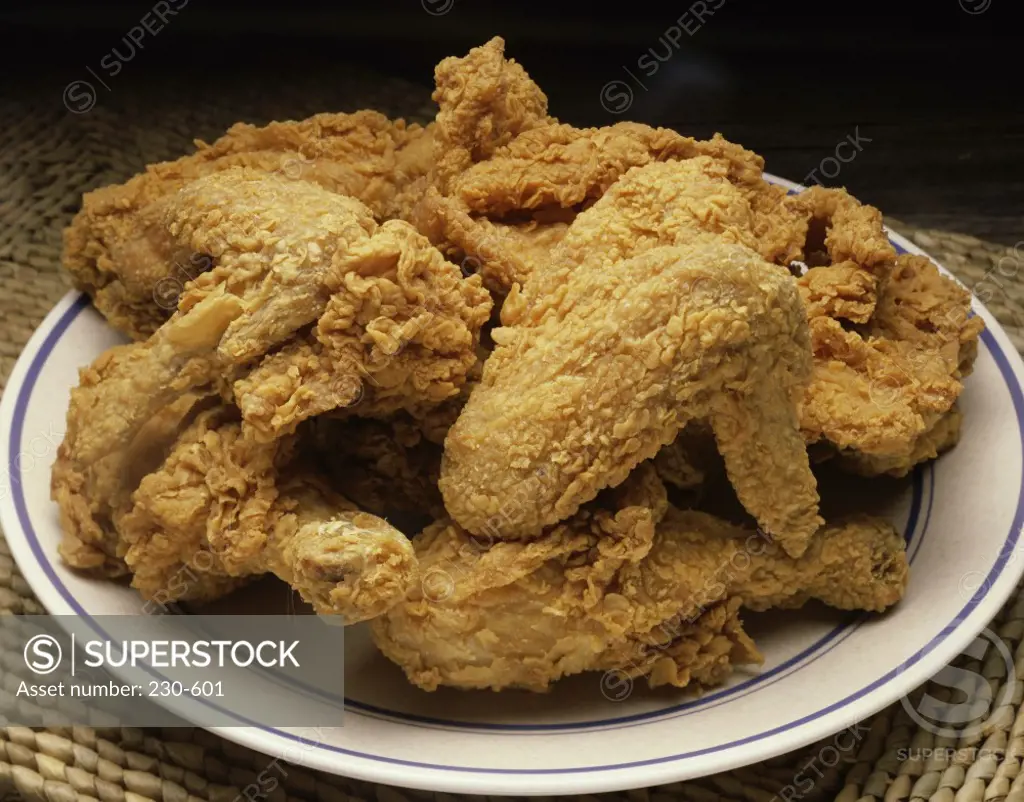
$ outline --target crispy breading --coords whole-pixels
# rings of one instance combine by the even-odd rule
[[[854,302],[826,306],[820,313],[844,318],[856,323],[866,323],[873,312],[877,294],[895,263],[896,253],[884,229],[881,213],[876,208],[862,204],[843,189],[813,186],[786,200],[788,204],[802,210],[807,218],[808,230],[803,259],[809,267],[832,266],[839,269],[818,273],[809,281],[815,284],[814,295],[820,297],[830,294],[823,288],[827,281],[834,280],[847,290],[854,288]]]
[[[89,293],[96,307],[114,327],[137,339],[144,339],[174,311],[182,287],[210,267],[208,261],[192,260],[176,249],[164,226],[165,199],[191,180],[234,167],[250,167],[289,179],[314,182],[331,191],[361,199],[380,220],[404,214],[400,194],[404,187],[430,171],[433,157],[431,133],[420,126],[391,120],[372,110],[352,114],[319,114],[302,121],[274,122],[262,127],[239,123],[210,145],[197,141],[197,152],[174,161],[154,164],[124,184],[105,187],[84,195],[82,208],[65,232],[63,261],[77,288]]]
[[[819,531],[801,559],[791,558],[759,534],[700,513],[667,508],[659,523],[657,513],[644,506],[627,506],[614,511],[596,509],[580,513],[530,542],[500,542],[487,547],[456,525],[442,520],[414,539],[424,581],[403,602],[372,623],[374,639],[385,655],[402,667],[411,682],[429,691],[441,685],[470,688],[545,690],[560,677],[585,671],[610,671],[625,677],[647,676],[651,685],[699,686],[722,681],[733,663],[759,662],[760,656],[740,627],[736,613],[740,604],[756,609],[798,606],[812,597],[843,609],[882,610],[900,600],[906,583],[907,566],[903,540],[889,524],[866,518],[835,522]]]
[[[532,219],[522,223],[494,222],[485,217],[474,218],[453,199],[441,196],[432,187],[425,196],[425,206],[444,232],[436,238],[461,255],[462,270],[480,274],[486,288],[498,297],[506,296],[514,284],[523,284],[532,273],[545,268],[552,258],[554,250],[566,236],[570,224],[558,220],[546,222]]]
[[[905,474],[915,463],[935,457],[942,443],[954,435],[947,427],[932,431],[947,414],[962,391],[962,378],[970,372],[983,322],[970,314],[970,295],[925,257],[900,255],[886,279],[869,322],[858,331],[848,330],[836,320],[824,315],[811,316],[810,327],[815,359],[811,381],[801,402],[800,423],[809,442],[826,440],[845,455],[840,464],[863,474],[871,472]]]
[[[247,578],[271,571],[298,591],[318,612],[342,615],[349,624],[376,616],[405,596],[416,577],[416,560],[409,540],[383,520],[366,513],[307,472],[289,467],[293,443],[288,438],[269,445],[245,438],[232,408],[217,407],[202,414],[184,431],[161,467],[144,477],[132,496],[130,508],[117,518],[117,526],[123,540],[125,562],[133,574],[132,585],[146,598],[166,602],[184,600],[208,601],[234,589]]]
[[[504,57],[504,39],[495,37],[482,46],[471,49],[466,56],[445,58],[435,68],[435,90],[432,97],[439,107],[435,122],[435,166],[432,176],[434,183],[446,193],[451,181],[472,164],[490,157],[495,150],[517,135],[547,121],[547,97],[517,62]]]
[[[709,237],[686,246],[659,248],[617,264],[614,270],[582,266],[572,272],[560,298],[537,297],[494,335],[498,346],[486,364],[483,377],[447,437],[441,487],[449,512],[471,532],[509,538],[528,537],[571,514],[600,490],[620,483],[637,463],[653,456],[690,420],[714,416],[723,436],[755,437],[759,447],[748,453],[724,449],[731,480],[741,485],[741,500],[797,554],[817,527],[817,494],[789,395],[809,369],[805,321],[793,281],[746,249]],[[534,477],[541,469],[549,475],[543,484]],[[756,469],[758,484],[742,474]]]
[[[818,525],[816,486],[798,430],[792,399],[809,372],[810,358],[804,310],[789,272],[763,262],[751,249],[727,243],[750,238],[750,207],[727,179],[723,165],[705,157],[671,164],[654,164],[631,171],[570,227],[551,269],[530,279],[521,294],[512,292],[501,311],[505,327],[493,332],[497,348],[486,363],[483,378],[447,438],[441,486],[451,516],[471,532],[510,538],[534,536],[546,526],[568,517],[602,488],[620,483],[637,463],[652,456],[690,420],[711,417],[730,477],[749,511],[797,555]],[[553,476],[547,487],[536,490],[533,474],[543,468]],[[533,502],[503,511],[521,491]]]
[[[809,318],[822,316],[864,322],[870,319],[876,305],[876,279],[850,260],[842,263],[812,267],[800,279],[798,284]]]
[[[718,136],[708,141],[700,141],[663,128],[653,128],[637,123],[626,122],[603,128],[579,129],[563,124],[551,124],[534,128],[518,136],[486,160],[473,165],[458,177],[449,193],[471,212],[500,216],[518,210],[535,210],[550,207],[571,208],[600,198],[628,169],[662,161],[708,156],[720,160],[727,168],[728,175],[739,180],[753,180],[760,175],[763,163],[760,157]]]
[[[909,448],[895,454],[881,456],[862,452],[855,449],[839,450],[835,458],[836,463],[842,470],[868,477],[886,475],[899,478],[908,475],[916,465],[936,458],[952,448],[959,442],[963,416],[959,408],[954,406],[914,440]]]
[[[480,328],[489,318],[492,303],[479,278],[466,278],[408,223],[392,220],[378,226],[359,202],[309,184],[289,182],[254,172],[226,171],[191,183],[176,196],[170,229],[185,245],[213,256],[218,265],[190,287],[180,303],[184,314],[209,291],[229,290],[246,298],[243,312],[229,326],[217,350],[226,364],[245,362],[289,338],[302,327],[316,323],[309,337],[292,339],[233,385],[235,396],[246,422],[262,440],[293,431],[303,419],[339,407],[359,404],[361,415],[380,415],[403,409],[429,409],[457,393],[475,359]]]

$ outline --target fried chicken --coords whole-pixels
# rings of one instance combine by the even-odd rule
[[[762,164],[759,157],[717,136],[706,143],[670,131],[633,123],[622,123],[605,128],[579,130],[567,125],[549,124],[531,129],[460,175],[451,188],[449,197],[441,197],[435,192],[426,194],[424,204],[439,231],[433,240],[446,242],[466,255],[466,262],[481,273],[488,288],[498,296],[505,296],[515,283],[522,284],[531,273],[548,262],[556,245],[563,239],[577,209],[598,199],[630,168],[658,162],[707,155],[720,160],[729,176],[739,181],[757,181]],[[529,215],[525,220],[501,220],[508,215]]]
[[[402,190],[432,169],[433,143],[429,130],[400,120],[392,121],[372,110],[352,114],[319,114],[300,122],[274,122],[262,127],[239,123],[210,145],[197,141],[197,152],[172,162],[157,163],[122,185],[107,187],[85,194],[82,208],[64,234],[64,264],[77,288],[90,294],[96,307],[114,327],[136,339],[146,339],[174,310],[184,285],[209,268],[209,261],[192,259],[175,248],[165,228],[165,200],[190,180],[235,167],[246,166],[287,178],[317,183],[330,191],[362,200],[379,220],[404,215]]]
[[[119,554],[118,536],[113,523],[115,514],[123,509],[142,477],[159,466],[181,431],[190,421],[198,398],[187,394],[153,414],[124,446],[90,462],[81,463],[74,459],[72,444],[88,443],[92,421],[74,405],[82,395],[77,389],[72,394],[72,411],[68,417],[68,429],[53,468],[51,478],[52,496],[57,503],[63,537],[58,550],[64,561],[77,569],[103,577],[119,577],[129,572]],[[81,373],[81,386],[87,387],[101,381],[108,363],[118,359],[123,352],[139,348],[138,343],[109,350]]]
[[[567,233],[569,224],[559,220],[545,222],[533,219],[520,223],[494,222],[485,217],[474,218],[454,199],[442,196],[432,187],[425,196],[424,206],[428,214],[441,229],[434,237],[438,244],[455,254],[464,271],[479,274],[488,290],[497,297],[505,297],[514,284],[523,284],[532,273],[544,268]]]
[[[963,416],[958,407],[954,406],[933,424],[915,438],[909,446],[894,454],[880,455],[869,454],[853,449],[836,451],[835,464],[843,470],[856,474],[869,477],[887,475],[898,478],[906,476],[918,464],[934,459],[952,448],[959,442]]]
[[[124,552],[111,519],[135,487],[124,478],[130,448],[154,416],[185,398],[237,398],[247,445],[271,447],[309,416],[348,399],[324,391],[325,386],[361,389],[365,378],[373,382],[366,408],[429,407],[457,394],[466,374],[476,366],[479,329],[489,316],[491,300],[477,278],[466,279],[407,224],[395,220],[378,227],[363,204],[308,183],[291,182],[252,170],[228,170],[196,181],[168,201],[169,231],[184,245],[212,256],[217,266],[189,287],[178,312],[147,341],[107,352],[83,373],[81,385],[73,391],[66,434],[53,476],[53,493],[62,510],[68,560],[116,571]],[[301,581],[299,571],[265,554],[265,561],[236,568],[244,574],[267,570]],[[303,348],[315,348],[330,356],[310,372],[299,372],[294,354]],[[317,339],[311,342],[304,332],[314,323]],[[308,491],[302,491],[313,506],[324,508]],[[413,343],[399,354],[394,344]],[[276,344],[281,349],[262,358]]]
[[[653,128],[638,123],[624,122],[603,128],[579,129],[561,123],[540,126],[521,134],[486,160],[474,165],[461,174],[449,193],[471,212],[499,216],[516,211],[574,207],[598,199],[631,168],[662,161],[710,156],[728,165],[728,174],[740,181],[759,178],[764,161],[758,156],[718,136],[708,141],[698,141],[665,128]]]
[[[507,144],[513,137],[548,121],[546,96],[518,63],[504,56],[504,39],[495,36],[484,45],[470,50],[466,56],[445,58],[435,68],[435,90],[431,98],[440,106],[435,122],[434,141],[435,164],[432,176],[435,185],[447,194],[450,182],[472,164],[489,158],[497,148]]]
[[[531,537],[568,516],[603,489],[620,483],[637,463],[654,456],[690,420],[709,418],[741,502],[790,552],[799,555],[819,523],[815,483],[798,430],[792,400],[810,370],[805,313],[789,273],[762,261],[752,250],[726,242],[749,237],[750,207],[726,179],[722,164],[699,158],[685,162],[653,165],[632,171],[574,222],[558,251],[556,265],[509,296],[501,313],[505,327],[493,333],[497,348],[486,363],[483,377],[447,438],[440,486],[450,515],[469,532],[505,538]],[[537,488],[536,471],[545,470],[551,480]]]
[[[872,275],[852,262],[810,268],[800,279],[798,284],[809,318],[825,317],[864,322],[870,319],[876,304],[876,280]]]
[[[290,182],[253,172],[227,171],[194,182],[174,197],[170,228],[176,237],[195,251],[212,254],[218,266],[191,286],[180,303],[184,315],[210,291],[229,290],[246,298],[246,309],[229,326],[216,351],[227,366],[251,360],[311,323],[316,323],[310,336],[292,340],[234,383],[234,394],[245,421],[262,440],[292,432],[303,419],[337,408],[359,404],[361,415],[381,415],[399,410],[424,411],[455,395],[475,362],[480,329],[489,318],[492,303],[479,278],[466,278],[406,222],[392,220],[377,227],[361,203],[308,184]]]
[[[287,438],[270,445],[244,438],[234,409],[222,406],[203,412],[181,436],[161,467],[143,478],[128,507],[117,519],[124,559],[132,574],[132,584],[144,598],[167,602],[185,600],[208,601],[231,590],[250,577],[271,571],[294,588],[319,612],[343,615],[348,624],[374,617],[404,597],[416,577],[416,561],[408,539],[381,519],[362,511],[300,467],[290,465],[294,443]]]
[[[524,688],[540,692],[561,677],[585,671],[604,671],[627,677],[647,676],[651,685],[704,686],[722,681],[734,663],[761,662],[756,648],[740,627],[737,608],[795,607],[813,598],[843,609],[883,610],[901,598],[908,574],[903,541],[890,525],[864,517],[828,525],[815,535],[801,559],[790,558],[760,534],[699,513],[668,507],[659,512],[641,504],[613,510],[584,510],[529,542],[498,542],[485,549],[477,539],[450,521],[437,522],[414,540],[423,579],[406,600],[372,623],[374,639],[385,655],[402,667],[411,682],[428,691],[444,684],[461,688]]]
[[[923,256],[905,254],[898,257],[867,329],[869,335],[903,342],[939,352],[954,375],[960,378],[970,375],[977,352],[979,336],[984,327],[983,321],[971,313],[971,294],[953,279],[943,275],[931,260]]]
[[[338,384],[362,386],[364,375],[376,381],[372,392],[389,398],[407,391],[410,404],[441,401],[457,393],[461,379],[476,364],[476,334],[490,312],[490,299],[476,278],[465,279],[406,224],[396,221],[377,227],[361,203],[310,184],[291,182],[254,171],[237,170],[206,177],[185,189],[170,207],[172,233],[190,247],[211,253],[218,265],[189,288],[176,315],[143,344],[101,356],[91,377],[74,392],[69,419],[89,418],[89,427],[70,426],[66,441],[80,463],[90,463],[125,446],[154,413],[183,394],[230,394],[232,384],[246,422],[258,433],[280,434],[314,412],[302,406],[308,374],[302,374],[284,394],[272,379],[275,373],[291,380],[295,361],[280,364],[292,351],[277,351],[262,362],[256,361],[276,344],[297,347],[291,337],[309,324],[318,323],[318,347],[326,348],[336,359],[322,366]],[[397,345],[414,338],[421,345],[396,358]],[[245,382],[244,371],[256,364],[261,382]],[[284,423],[273,414],[290,403]],[[89,443],[77,442],[78,433],[87,434]],[[463,317],[447,316],[449,306]],[[418,373],[417,358],[428,362]]]
[[[860,330],[847,330],[835,319],[822,315],[810,318],[810,326],[815,362],[812,379],[801,402],[800,423],[809,442],[826,441],[844,457],[838,463],[863,474],[885,473],[904,476],[916,463],[935,457],[939,451],[955,442],[958,430],[954,415],[941,425],[962,390],[962,378],[970,372],[983,323],[979,318],[970,316],[970,295],[954,281],[941,275],[936,266],[924,257],[905,255],[899,256],[883,287],[872,316]]]
[[[823,522],[807,449],[853,474],[900,476],[957,443],[962,417],[955,403],[976,355],[981,322],[970,314],[970,295],[921,256],[895,256],[878,211],[840,190],[815,187],[794,195],[765,181],[761,157],[717,135],[706,142],[633,122],[580,130],[549,116],[546,96],[496,38],[436,67],[437,120],[424,129],[368,111],[233,129],[188,157],[152,166],[125,184],[90,193],[65,236],[65,265],[103,314],[139,342],[109,350],[81,373],[51,480],[65,536],[59,550],[69,565],[106,577],[124,577],[153,603],[208,602],[263,574],[275,574],[318,611],[370,623],[376,644],[420,687],[545,690],[561,677],[586,671],[695,690],[721,683],[736,666],[763,659],[739,619],[743,609],[792,608],[814,599],[842,609],[881,611],[900,600],[908,577],[905,544],[890,524],[865,516]]]

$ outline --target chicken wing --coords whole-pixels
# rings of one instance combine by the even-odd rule
[[[493,333],[497,347],[485,366],[484,375],[447,438],[440,486],[450,515],[470,532],[506,538],[530,537],[570,515],[603,488],[616,485],[641,461],[651,457],[690,420],[710,417],[731,478],[748,510],[796,555],[819,524],[816,490],[791,400],[809,372],[810,359],[804,311],[789,273],[762,261],[752,250],[726,242],[749,238],[750,207],[725,178],[722,165],[705,158],[680,163],[651,165],[631,172],[574,223],[558,251],[556,267],[528,281],[522,294],[511,293],[502,311],[505,327]],[[537,488],[534,473],[543,467],[552,477],[545,487]]]
[[[193,179],[242,165],[287,178],[314,182],[333,192],[361,199],[380,220],[404,214],[398,197],[405,186],[426,175],[432,167],[432,138],[426,128],[388,119],[375,111],[363,111],[352,114],[320,114],[300,122],[274,122],[261,128],[239,123],[211,145],[197,141],[197,152],[174,161],[155,164],[123,185],[105,187],[86,194],[80,211],[64,234],[64,264],[77,288],[89,293],[99,311],[118,329],[137,339],[145,339],[174,311],[182,287],[209,268],[209,260],[194,259],[176,248],[164,225],[166,198]]]

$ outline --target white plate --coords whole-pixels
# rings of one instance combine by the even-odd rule
[[[1022,503],[1022,364],[1014,348],[988,311],[975,304],[986,325],[975,370],[961,399],[966,420],[961,445],[936,463],[920,469],[890,497],[877,500],[907,533],[913,573],[906,598],[886,616],[864,616],[821,610],[746,618],[768,660],[759,673],[738,671],[729,684],[695,701],[673,691],[648,692],[640,683],[627,694],[616,683],[603,688],[599,674],[570,678],[548,694],[439,691],[430,695],[409,686],[399,670],[376,654],[360,626],[347,631],[347,726],[322,732],[258,728],[245,721],[216,731],[232,741],[317,769],[381,783],[473,794],[576,794],[652,785],[724,771],[798,748],[859,722],[924,682],[970,644],[996,614],[1013,589],[1024,565],[1016,556],[1024,515]],[[63,432],[69,390],[77,382],[77,370],[119,339],[82,297],[69,293],[49,315],[27,345],[12,374],[0,407],[0,522],[24,576],[49,612],[82,615],[141,612],[141,600],[130,589],[77,576],[60,563],[56,551],[60,536],[56,508],[49,498],[50,469]],[[910,242],[893,235],[896,246],[919,254]]]

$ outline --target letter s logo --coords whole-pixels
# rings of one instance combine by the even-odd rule
[[[62,658],[62,651],[59,643],[53,636],[44,634],[32,637],[27,643],[24,649],[23,655],[27,667],[36,674],[43,675],[51,673],[58,667]]]

